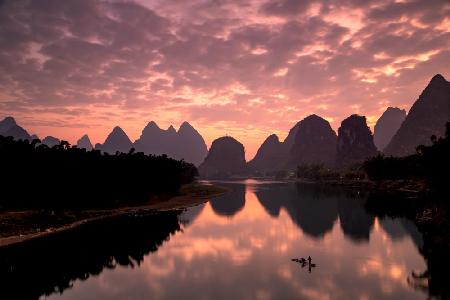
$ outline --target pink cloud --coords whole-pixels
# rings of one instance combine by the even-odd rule
[[[282,139],[296,122],[309,114],[316,113],[328,119],[336,130],[342,119],[354,112],[366,115],[372,124],[388,105],[409,108],[433,75],[439,72],[449,79],[450,61],[450,4],[446,1],[358,1],[354,0],[302,1],[281,0],[181,1],[176,0],[158,1],[143,0],[137,1],[70,0],[64,2],[49,0],[34,1],[8,0],[0,2],[0,116],[15,115],[29,131],[46,135],[51,134],[75,141],[81,133],[89,133],[95,142],[102,141],[114,125],[122,125],[133,139],[138,137],[143,126],[151,119],[164,126],[189,121],[206,137],[208,143],[220,135],[232,134],[246,146],[248,160],[252,157],[260,144],[270,133],[278,133]]]

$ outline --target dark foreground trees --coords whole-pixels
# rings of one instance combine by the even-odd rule
[[[418,146],[415,154],[405,157],[385,157],[380,155],[368,160],[364,163],[363,167],[370,179],[375,180],[421,179],[426,180],[434,187],[448,189],[448,185],[450,181],[450,123],[446,124],[446,136],[442,138],[431,137],[432,145],[428,146]]]
[[[74,147],[64,141],[59,145],[50,148],[39,143],[39,139],[32,141],[22,140],[16,141],[9,137],[0,136],[0,186],[0,209],[21,209],[25,208],[62,209],[68,208],[73,209],[116,207],[123,205],[132,205],[142,203],[157,195],[173,195],[177,192],[181,184],[191,182],[197,174],[196,167],[183,161],[178,161],[164,156],[156,156],[146,155],[132,151],[128,153],[118,153],[111,155],[97,151],[88,151]]]

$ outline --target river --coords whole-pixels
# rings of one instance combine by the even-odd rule
[[[160,219],[164,226],[142,220],[139,224],[110,224],[101,230],[110,231],[123,229],[123,233],[111,233],[102,242],[93,237],[86,241],[80,238],[79,243],[88,244],[87,250],[67,255],[59,253],[70,251],[70,246],[57,252],[54,264],[59,259],[67,260],[69,267],[62,264],[61,270],[44,282],[36,284],[35,291],[43,299],[255,299],[427,299],[427,293],[412,286],[411,273],[425,271],[426,264],[419,250],[422,246],[422,237],[413,223],[405,218],[380,218],[368,212],[364,205],[366,196],[356,191],[347,191],[334,187],[251,180],[230,182],[222,181],[213,183],[230,188],[230,192],[199,206],[191,208],[168,220]],[[312,257],[312,265],[298,263],[291,259]],[[48,270],[34,270],[35,273],[49,274],[58,266],[50,266]],[[162,236],[156,234],[160,229],[166,233]],[[35,264],[32,268],[45,268]],[[135,232],[131,238],[128,230]],[[104,235],[100,230],[95,235]],[[112,245],[110,239],[116,240]]]

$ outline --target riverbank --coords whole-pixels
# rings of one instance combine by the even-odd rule
[[[17,211],[11,211],[0,213],[0,247],[14,244],[33,239],[39,238],[50,234],[62,232],[90,222],[127,214],[143,214],[151,212],[155,212],[186,209],[186,208],[202,204],[208,201],[213,197],[226,193],[227,189],[218,186],[199,184],[190,184],[181,187],[179,195],[172,197],[163,196],[153,198],[144,205],[136,206],[122,207],[110,209],[89,210],[73,211],[69,210],[59,211],[41,211],[37,210]]]
[[[338,186],[353,189],[358,189],[375,192],[402,194],[409,197],[418,197],[430,192],[430,188],[427,183],[423,180],[387,180],[373,181],[365,179],[343,179],[321,180],[313,180],[298,178],[293,181],[304,184],[314,184]]]

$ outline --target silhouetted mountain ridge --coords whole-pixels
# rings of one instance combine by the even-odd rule
[[[406,111],[398,108],[388,107],[386,110],[378,120],[374,128],[374,142],[379,151],[383,151],[386,146],[387,146],[402,124],[406,117]]]
[[[141,136],[134,144],[137,151],[141,151],[147,154],[153,154],[157,155],[166,154],[170,157],[177,159],[183,159],[196,165],[200,164],[206,156],[208,150],[205,141],[198,131],[187,122],[183,122],[178,131],[178,133],[172,125],[166,130],[161,129],[154,121],[150,121],[143,130]]]
[[[60,139],[57,138],[52,136],[47,136],[43,139],[42,140],[42,144],[49,146],[47,147],[52,147],[60,144]]]
[[[27,131],[16,123],[15,119],[9,116],[0,121],[0,135],[2,135],[6,137],[11,136],[15,139],[18,140],[22,139],[23,140],[27,140],[31,139],[31,137]]]
[[[377,154],[378,153],[373,141],[373,137],[369,127],[367,125],[365,117],[354,114],[342,121],[340,128],[338,130],[338,135],[336,159],[336,164],[339,166],[344,166],[356,162],[360,162]]]
[[[271,172],[279,170],[283,168],[285,164],[286,158],[288,153],[286,145],[279,141],[278,135],[272,134],[264,141],[258,150],[255,156],[252,160],[248,162],[248,167],[250,171],[257,172]]]
[[[298,123],[297,131],[293,146],[290,150],[289,162],[288,165],[295,168],[298,165],[310,164],[331,165],[335,162],[337,136],[336,135],[328,121],[314,114],[307,117]]]
[[[203,163],[198,168],[200,175],[206,177],[225,177],[236,174],[241,174],[246,172],[245,150],[243,145],[235,139],[228,136],[224,136],[214,140],[208,153]]]
[[[92,144],[87,134],[84,134],[77,142],[77,147],[81,149],[86,149],[88,151],[92,150],[93,148]]]
[[[129,152],[132,147],[133,149],[133,144],[127,135],[123,130],[123,129],[118,126],[116,126],[108,136],[103,144],[96,144],[96,150],[100,150],[107,153],[112,154],[116,153],[117,151],[125,153]]]
[[[387,155],[400,156],[405,156],[414,153],[417,145],[431,145],[430,136],[434,135],[438,137],[444,136],[445,132],[445,126],[446,122],[450,121],[450,83],[441,75],[437,74],[432,79],[411,108],[405,120],[384,151]]]

